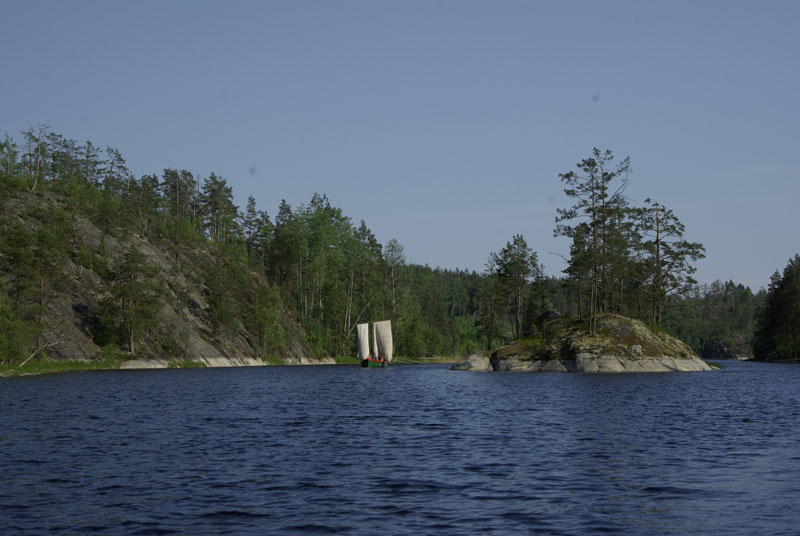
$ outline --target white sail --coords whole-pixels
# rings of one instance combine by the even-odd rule
[[[357,332],[357,340],[359,357],[362,361],[367,359],[370,355],[369,336],[369,326],[365,323],[357,324],[356,328]]]
[[[391,321],[387,320],[383,321],[373,323],[374,347],[377,357],[381,357],[387,361],[391,361],[393,356],[393,345],[391,325]]]

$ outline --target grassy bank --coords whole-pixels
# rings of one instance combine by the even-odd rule
[[[8,377],[45,374],[69,372],[77,372],[95,370],[114,370],[119,369],[123,359],[122,358],[87,361],[75,360],[76,361],[64,360],[42,359],[32,360],[21,366],[16,364],[0,364],[0,377]],[[169,362],[169,368],[203,368],[207,365],[200,362],[189,360]]]
[[[337,365],[347,365],[360,364],[360,360],[358,358],[350,356],[339,356],[334,358]]]
[[[9,377],[95,370],[112,370],[119,369],[121,363],[125,359],[118,358],[92,361],[78,361],[43,359],[34,359],[21,366],[16,364],[0,364],[0,377]],[[453,363],[459,361],[462,357],[452,356],[441,356],[439,357],[398,357],[393,360],[393,364],[416,364]],[[201,368],[206,366],[202,363],[190,360],[170,362],[169,368]],[[360,359],[349,356],[335,357],[336,365],[360,365]],[[285,364],[281,359],[268,359],[267,363],[274,365],[281,365]]]
[[[110,360],[88,361],[71,361],[44,359],[36,359],[28,362],[21,366],[13,364],[4,364],[0,365],[0,376],[5,377],[43,374],[80,371],[93,370],[100,370],[119,369],[121,361],[116,359]]]
[[[426,364],[449,363],[455,363],[465,358],[462,356],[437,356],[435,357],[397,357],[394,361],[401,364]]]

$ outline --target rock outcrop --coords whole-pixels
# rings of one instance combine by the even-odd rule
[[[493,369],[488,355],[484,352],[475,352],[464,360],[456,363],[451,366],[451,370],[461,370],[484,371],[492,371]]]
[[[151,282],[159,287],[158,307],[154,310],[147,329],[136,337],[136,354],[128,354],[123,343],[113,357],[130,358],[122,363],[123,368],[162,367],[188,360],[211,366],[242,366],[264,364],[257,349],[258,335],[239,318],[224,330],[214,329],[209,301],[212,293],[201,274],[201,267],[210,267],[209,271],[225,269],[214,250],[208,246],[198,245],[181,248],[176,262],[175,249],[168,243],[151,242],[137,233],[128,233],[124,238],[104,231],[87,218],[65,205],[63,199],[49,192],[37,195],[26,192],[12,192],[13,198],[5,204],[7,221],[33,228],[43,224],[30,214],[40,213],[50,206],[68,209],[71,234],[68,254],[58,262],[58,284],[44,294],[41,341],[50,359],[85,361],[109,358],[109,349],[97,334],[100,326],[98,313],[112,294],[113,281],[108,272],[114,261],[122,258],[129,248],[141,253],[152,272]],[[307,344],[303,328],[292,315],[284,311],[278,314],[277,323],[282,336],[281,349],[271,351],[272,360],[292,364],[331,363],[332,359],[315,359]],[[263,275],[248,269],[245,273],[252,290],[270,288]],[[0,270],[0,284],[6,275]]]
[[[550,315],[550,319],[543,322],[541,338],[515,341],[494,351],[489,359],[491,371],[552,372],[587,372],[598,373],[695,371],[712,370],[686,344],[669,335],[652,331],[642,322],[624,317],[609,314],[599,317],[596,336],[586,333],[586,324],[577,320]],[[468,359],[453,366],[452,370],[488,370],[479,362]]]

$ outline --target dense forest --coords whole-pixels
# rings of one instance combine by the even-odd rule
[[[795,361],[800,360],[800,254],[790,259],[782,274],[776,271],[771,277],[771,281],[767,294],[763,313],[759,318],[758,326],[754,343],[754,353],[757,358],[765,360],[788,360]]]
[[[489,254],[483,272],[435,268],[410,263],[396,239],[381,245],[363,220],[355,223],[321,193],[294,207],[283,199],[272,217],[250,196],[244,209],[237,206],[226,179],[213,173],[204,178],[177,168],[135,178],[119,151],[73,140],[42,128],[26,130],[19,142],[6,135],[0,146],[0,355],[5,364],[47,353],[47,316],[53,312],[48,298],[70,284],[66,266],[90,268],[100,290],[82,329],[105,353],[148,355],[156,342],[162,354],[187,358],[179,335],[156,337],[155,310],[193,308],[211,325],[209,339],[241,336],[256,357],[283,356],[292,338],[286,316],[302,328],[304,342],[315,356],[354,355],[354,326],[361,321],[392,319],[397,354],[409,356],[456,356],[518,338],[538,336],[536,319],[550,308],[585,319],[590,333],[597,314],[612,312],[646,320],[651,325],[679,336],[701,353],[721,357],[748,353],[763,310],[774,311],[779,285],[757,294],[732,282],[697,287],[691,263],[704,255],[703,246],[684,239],[684,227],[672,211],[649,198],[642,207],[633,207],[624,194],[630,180],[629,158],[615,164],[612,153],[597,151],[560,177],[572,206],[558,211],[554,233],[572,239],[564,277],[546,276],[537,254],[520,234],[498,242],[498,250]],[[80,238],[80,217],[92,222],[103,233],[96,245]],[[144,252],[150,244],[170,253],[169,266],[157,266]],[[202,296],[192,297],[181,282],[197,280]]]

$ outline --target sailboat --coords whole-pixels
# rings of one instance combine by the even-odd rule
[[[358,352],[362,367],[384,367],[392,360],[393,354],[393,346],[391,326],[391,320],[386,320],[372,323],[372,347],[375,354],[370,353],[369,328],[369,324],[365,323],[357,324],[356,329],[357,334]]]

